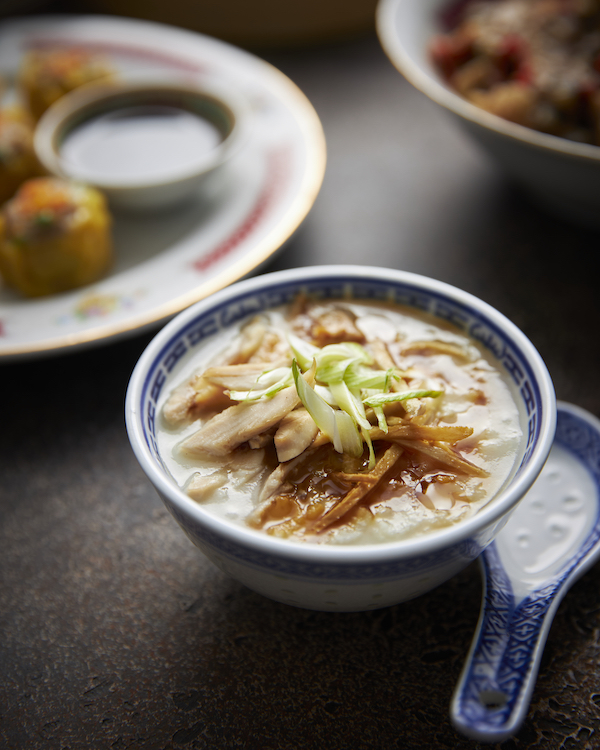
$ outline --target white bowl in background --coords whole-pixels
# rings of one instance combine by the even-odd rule
[[[239,149],[247,135],[249,107],[240,93],[213,83],[206,85],[192,78],[164,80],[109,80],[87,84],[65,95],[46,111],[35,129],[34,146],[40,162],[51,174],[91,185],[101,190],[113,206],[142,210],[170,207],[197,192],[205,181]]]
[[[315,610],[352,611],[383,607],[411,599],[441,584],[474,560],[499,532],[544,465],[554,437],[556,410],[554,392],[550,376],[539,354],[523,333],[498,311],[464,291],[432,279],[391,269],[341,265],[300,268],[263,275],[234,284],[185,310],[162,329],[145,350],[133,372],[126,396],[126,425],[135,456],[165,504],[190,539],[222,570],[257,592],[278,601]],[[521,413],[524,442],[514,473],[497,496],[472,516],[451,527],[401,541],[348,546],[295,542],[276,538],[262,532],[218,518],[187,496],[170,475],[158,447],[160,398],[178,384],[178,374],[192,356],[201,366],[203,348],[227,329],[262,311],[292,302],[300,292],[327,298],[352,297],[357,299],[396,302],[456,323],[464,332],[473,334],[481,345],[498,355]]]
[[[600,225],[600,147],[572,141],[544,133],[510,122],[476,107],[450,88],[436,69],[428,53],[428,46],[434,35],[445,31],[440,16],[456,0],[380,0],[377,10],[377,32],[383,48],[391,61],[404,77],[433,101],[453,114],[480,145],[496,159],[503,169],[527,190],[536,201],[570,219],[595,226]]]

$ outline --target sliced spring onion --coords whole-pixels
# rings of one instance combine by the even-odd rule
[[[384,370],[372,369],[373,359],[366,349],[355,341],[327,345],[321,349],[290,333],[287,338],[294,356],[291,367],[281,367],[266,371],[257,377],[254,388],[246,391],[227,391],[232,400],[250,402],[272,397],[282,389],[294,384],[300,399],[319,429],[328,436],[337,452],[357,457],[362,456],[365,442],[369,452],[369,468],[375,466],[375,456],[370,431],[372,426],[366,415],[365,407],[372,407],[382,432],[387,433],[388,427],[383,405],[415,398],[438,397],[443,391],[422,389],[400,392],[390,391],[393,380],[401,381],[402,373],[394,367]],[[301,373],[311,370],[315,382],[312,388]]]
[[[374,412],[377,419],[379,428],[386,434],[388,433],[388,426],[386,417],[382,407],[377,405],[376,407],[372,407]]]
[[[358,430],[355,422],[349,414],[342,410],[334,410],[338,432],[342,448],[341,452],[354,457],[360,457],[363,452],[363,440]]]
[[[374,468],[376,463],[374,449],[373,445],[372,440],[368,431],[364,429],[361,429],[362,436],[364,439],[368,447],[369,455],[368,469],[370,470]]]
[[[302,371],[306,371],[309,370],[315,357],[320,353],[321,349],[291,333],[288,333],[287,338],[292,352]]]
[[[292,370],[295,386],[301,401],[311,416],[317,427],[331,439],[334,445],[335,451],[341,452],[341,445],[338,434],[337,425],[335,418],[334,409],[325,402],[306,382],[302,376],[298,365],[295,358],[292,363]]]
[[[338,382],[330,382],[329,388],[338,406],[352,417],[362,429],[369,430],[371,426],[366,417],[364,406],[358,395],[353,394],[345,382],[342,380]]]
[[[337,403],[330,390],[329,387],[317,384],[315,384],[314,389],[317,394],[328,404],[333,407],[337,406]]]
[[[378,425],[383,432],[387,434],[388,430],[388,426],[386,417],[382,405],[371,407],[377,419]],[[366,399],[369,397],[381,394],[381,390],[372,388],[370,389],[363,389],[362,393],[363,395],[363,406]]]
[[[318,358],[324,363],[329,359],[355,359],[369,364],[373,361],[371,356],[363,346],[355,342],[343,342],[345,343],[331,344],[327,345],[319,350]]]
[[[352,456],[361,456],[363,448],[363,443],[358,431],[357,425],[350,415],[341,410],[332,408],[309,386],[301,374],[298,364],[295,359],[292,363],[293,378],[300,399],[319,429],[331,439],[335,450],[340,453],[345,453]]]
[[[353,360],[349,359],[329,360],[324,364],[320,362],[319,358],[317,358],[317,366],[316,377],[318,381],[329,384],[332,382],[338,382],[344,379],[347,369]]]
[[[372,388],[385,391],[389,390],[392,380],[400,380],[401,376],[400,372],[392,368],[385,370],[374,370],[365,366],[361,363],[352,362],[347,368],[344,379],[351,389],[368,389]]]
[[[363,399],[364,405],[372,407],[382,406],[384,404],[416,398],[424,398],[428,397],[435,398],[441,396],[444,391],[438,390],[411,390],[413,391],[393,392],[370,395]]]
[[[354,342],[345,342],[347,343],[334,344],[328,345],[318,351],[315,357],[317,364],[317,379],[323,382],[327,382],[341,378],[350,364],[355,363],[363,363],[368,364],[372,363],[372,359],[368,352],[360,345]]]
[[[284,388],[291,386],[293,383],[293,378],[291,368],[287,367],[281,367],[270,371],[266,371],[257,377],[256,382],[257,387],[247,391],[236,391],[232,390],[226,391],[227,395],[233,400],[239,402],[260,400],[262,398],[271,398]]]

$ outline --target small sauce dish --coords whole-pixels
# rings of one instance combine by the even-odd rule
[[[128,209],[147,210],[170,207],[197,193],[206,179],[226,162],[244,143],[248,122],[248,106],[240,94],[220,86],[205,86],[192,79],[155,81],[107,81],[89,84],[65,95],[44,114],[36,129],[34,145],[39,160],[51,174],[92,185],[105,193],[111,205]]]

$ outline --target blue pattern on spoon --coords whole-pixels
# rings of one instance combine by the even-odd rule
[[[543,650],[551,623],[561,600],[575,581],[600,558],[600,421],[579,407],[559,401],[557,428],[554,443],[547,463],[534,485],[520,503],[504,528],[480,558],[484,585],[482,609],[476,633],[451,704],[451,721],[460,732],[473,739],[486,742],[501,742],[517,732],[527,713]]]

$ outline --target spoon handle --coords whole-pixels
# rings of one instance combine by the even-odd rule
[[[480,556],[484,585],[483,602],[477,629],[450,707],[451,720],[456,729],[470,738],[485,742],[501,742],[515,733],[525,718],[551,622],[568,585],[564,578],[553,579],[542,589],[535,590],[523,599],[516,601],[509,578],[499,558],[494,542]]]

